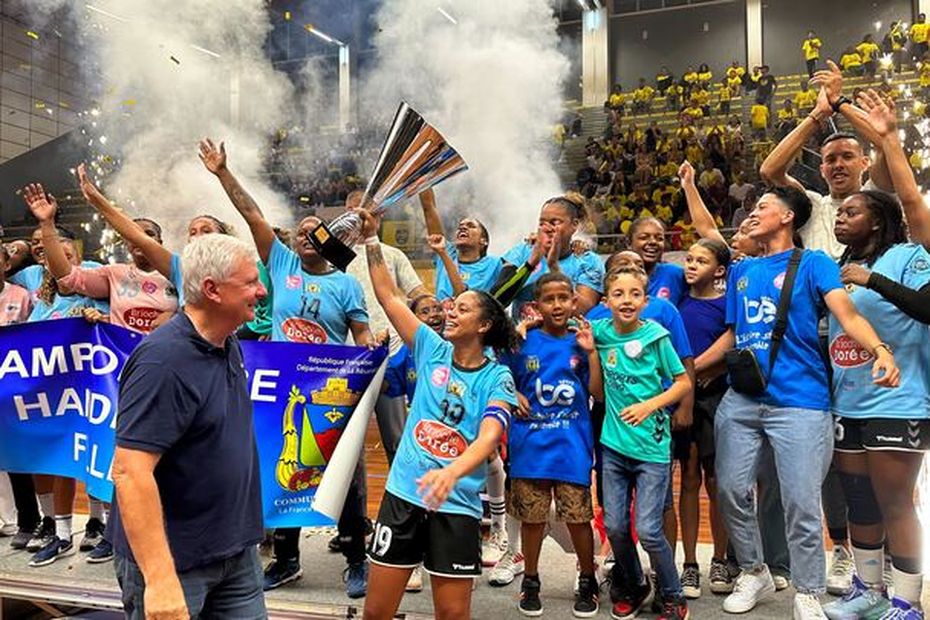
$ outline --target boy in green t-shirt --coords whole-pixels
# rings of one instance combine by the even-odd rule
[[[602,432],[605,524],[623,583],[635,584],[637,555],[630,531],[631,491],[636,490],[635,524],[638,538],[657,573],[664,619],[684,619],[688,613],[672,551],[663,531],[663,511],[670,475],[670,415],[666,408],[681,400],[691,389],[691,383],[665,329],[653,321],[640,321],[640,314],[647,301],[646,291],[647,275],[637,268],[620,268],[608,274],[605,283],[605,297],[613,318],[592,322],[592,330],[601,365],[603,394],[606,400],[606,414]],[[642,608],[650,588],[631,585],[613,607],[618,616],[624,616]],[[663,391],[662,378],[673,381],[671,387]],[[592,394],[599,395],[596,382],[592,382]]]

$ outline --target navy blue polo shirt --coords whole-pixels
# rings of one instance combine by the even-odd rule
[[[168,542],[178,573],[228,558],[261,541],[263,534],[259,464],[253,427],[252,410],[239,340],[229,336],[224,347],[216,347],[200,336],[185,313],[180,311],[163,327],[151,333],[131,354],[120,377],[116,438],[117,447],[161,454],[154,473],[162,504]],[[120,520],[118,500],[114,499],[111,521],[111,534],[116,553],[133,558]],[[151,521],[150,527],[161,526]]]

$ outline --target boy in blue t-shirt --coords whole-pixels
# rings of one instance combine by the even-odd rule
[[[593,515],[590,484],[593,461],[593,436],[589,406],[589,358],[596,356],[589,330],[580,329],[577,336],[569,330],[569,320],[576,310],[576,299],[571,279],[562,273],[549,273],[540,277],[534,288],[535,306],[542,318],[542,328],[529,330],[518,352],[504,359],[513,373],[523,404],[513,418],[508,441],[511,480],[510,513],[521,522],[522,548],[525,558],[525,572],[521,588],[520,610],[526,614],[542,613],[538,561],[553,496],[558,519],[566,523],[579,561],[581,574],[574,609],[581,614],[596,614],[598,607],[598,587],[594,574],[593,530],[590,525]]]

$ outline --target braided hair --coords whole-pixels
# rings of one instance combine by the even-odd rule
[[[897,198],[889,193],[877,190],[864,190],[853,195],[861,195],[874,223],[879,229],[872,234],[874,246],[871,252],[865,257],[866,263],[870,266],[892,246],[901,243],[906,243],[908,239],[908,233],[901,206]],[[851,250],[848,245],[839,260],[840,266],[845,264],[851,259]]]

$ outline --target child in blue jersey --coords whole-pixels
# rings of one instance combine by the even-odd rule
[[[930,324],[930,253],[923,247],[908,242],[908,234],[927,243],[930,233],[924,201],[897,134],[895,112],[871,91],[859,100],[871,112],[868,119],[879,136],[894,187],[903,204],[907,222],[902,216],[902,208],[894,196],[877,191],[862,191],[849,196],[838,209],[834,229],[837,241],[847,246],[840,260],[841,278],[859,312],[871,323],[893,351],[902,373],[899,388],[890,391],[874,385],[870,367],[873,356],[850,338],[835,318],[830,319],[829,351],[833,369],[832,406],[836,428],[834,462],[838,467],[848,506],[850,536],[856,569],[852,588],[845,598],[823,606],[829,618],[860,617],[916,620],[924,617],[920,607],[922,588],[921,528],[913,501],[915,485],[926,451],[930,448]],[[890,552],[893,598],[890,602],[884,585],[889,577],[883,573],[885,548]]]
[[[507,251],[502,258],[504,265],[501,275],[493,289],[494,296],[506,305],[513,301],[511,316],[516,324],[527,317],[533,298],[533,285],[540,276],[550,271],[558,271],[568,276],[573,282],[578,298],[578,310],[581,315],[598,303],[601,295],[604,272],[603,262],[599,256],[589,250],[579,255],[573,252],[571,246],[572,237],[587,216],[584,204],[584,197],[575,192],[547,200],[544,204],[539,215],[539,226],[534,240],[528,240]]]
[[[413,351],[418,381],[403,435],[391,469],[369,549],[372,566],[364,613],[366,618],[390,620],[396,612],[410,574],[421,561],[431,577],[435,616],[443,618],[469,618],[473,578],[481,572],[480,522],[482,511],[478,493],[484,482],[487,459],[493,454],[510,421],[510,410],[518,403],[511,371],[486,355],[488,347],[500,353],[513,347],[514,330],[501,305],[485,292],[467,291],[456,298],[447,316],[444,338],[422,323],[396,292],[377,239],[378,219],[363,209],[363,231],[372,286],[378,300],[398,334]]]
[[[412,403],[415,392],[417,377],[416,367],[411,349],[404,343],[397,352],[389,358],[388,365],[386,369],[382,391],[389,397],[405,397],[408,406]],[[432,329],[438,334],[442,335],[445,324],[445,311],[441,302],[434,295],[424,294],[410,301],[410,307],[419,320]]]
[[[569,321],[577,309],[572,281],[564,274],[550,273],[542,276],[535,284],[535,306],[543,321],[540,329],[531,329],[517,352],[504,358],[514,375],[521,403],[508,435],[508,451],[511,481],[510,513],[521,522],[522,549],[525,556],[525,572],[521,588],[520,611],[527,615],[538,615],[542,610],[538,561],[553,498],[558,519],[566,523],[579,561],[580,575],[573,611],[577,617],[591,617],[598,611],[598,586],[594,573],[593,532],[590,523],[593,513],[590,483],[593,460],[593,435],[589,406],[589,363],[598,363],[589,328],[585,325],[574,334],[569,330]]]
[[[602,381],[592,381],[592,395],[606,401],[606,415],[600,440],[603,447],[604,511],[606,528],[616,560],[613,578],[621,584],[613,593],[612,617],[634,617],[645,603],[650,587],[639,580],[639,564],[630,528],[631,499],[636,491],[635,526],[639,541],[648,554],[657,576],[663,610],[661,618],[680,620],[689,617],[672,551],[663,531],[663,517],[668,487],[671,482],[671,421],[666,408],[684,398],[691,391],[691,382],[669,339],[668,332],[655,322],[641,320],[640,315],[647,298],[646,292],[647,278],[644,272],[634,268],[620,268],[609,273],[605,282],[607,301],[613,318],[594,321],[591,327],[602,371]],[[663,387],[663,379],[672,383],[668,390]]]
[[[473,218],[463,218],[458,223],[452,241],[445,241],[443,246],[434,259],[436,297],[444,302],[453,298],[460,292],[455,290],[454,282],[450,280],[450,274],[457,273],[466,287],[471,290],[490,291],[500,275],[502,264],[500,257],[487,254],[490,239],[487,229],[480,220]],[[441,219],[436,206],[433,190],[429,189],[419,195],[428,234],[445,236]]]
[[[700,517],[699,499],[702,480],[710,501],[710,521],[714,547],[709,576],[712,591],[728,592],[732,587],[732,577],[727,569],[725,557],[727,545],[726,531],[716,503],[716,480],[714,472],[714,439],[713,428],[716,409],[727,387],[723,369],[698,377],[695,389],[692,425],[683,447],[680,505],[680,516],[684,554],[684,569],[681,576],[683,591],[687,598],[697,598],[701,596],[700,573],[696,558],[696,549]],[[690,247],[685,262],[685,278],[690,287],[678,306],[694,354],[697,358],[726,332],[726,300],[718,285],[725,276],[730,259],[730,251],[726,244],[716,239],[702,238]]]
[[[628,232],[631,244],[630,249],[639,254],[643,259],[649,282],[647,293],[652,299],[657,297],[666,299],[677,306],[687,289],[682,267],[674,264],[661,262],[665,249],[665,225],[655,217],[647,217],[635,220],[631,225]]]

